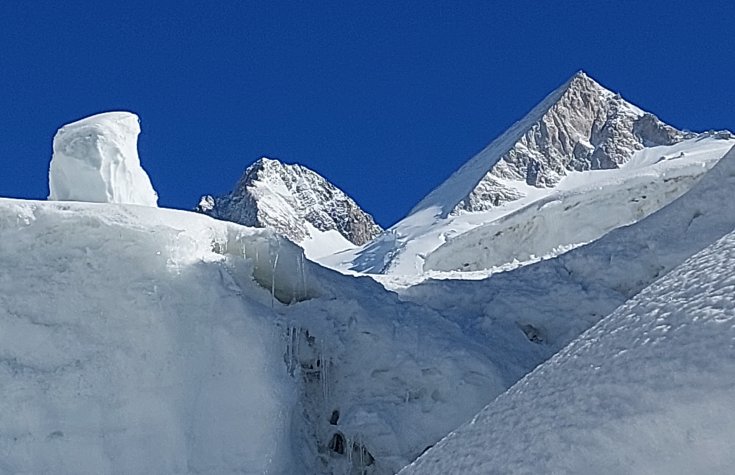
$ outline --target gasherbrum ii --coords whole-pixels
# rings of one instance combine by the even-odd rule
[[[137,138],[141,131],[138,116],[129,112],[108,112],[89,117],[64,126],[54,135],[53,152],[49,173],[49,200],[60,201],[78,201],[127,204],[133,204],[156,207],[158,197],[146,172],[141,167],[137,149]]]

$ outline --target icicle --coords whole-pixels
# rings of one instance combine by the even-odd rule
[[[320,353],[319,358],[321,362],[321,378],[322,394],[323,400],[325,407],[328,407],[329,401],[329,377],[330,379],[329,370],[329,360],[326,353],[326,345],[323,339],[320,343]]]
[[[304,300],[307,296],[306,278],[305,269],[305,265],[304,261],[305,257],[303,253],[301,253],[299,259],[299,268],[302,284],[302,290],[303,292],[302,297]]]
[[[274,305],[275,299],[275,284],[276,268],[278,263],[279,255],[280,241],[277,241],[278,245],[276,249],[275,256],[273,261],[272,272],[271,300],[271,307],[274,308],[275,304]]]

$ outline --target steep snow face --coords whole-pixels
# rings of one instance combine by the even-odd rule
[[[409,474],[568,473],[731,473],[735,458],[731,445],[735,437],[735,306],[731,295],[735,286],[735,233],[730,233],[639,294],[481,411],[473,420],[454,432],[401,473]]]
[[[443,217],[450,213],[486,211],[505,202],[521,198],[526,194],[516,181],[534,187],[554,187],[569,171],[580,171],[617,168],[631,158],[634,152],[650,146],[671,145],[683,139],[685,135],[624,100],[618,95],[602,87],[583,72],[579,72],[545,99],[525,117],[473,158],[417,205],[412,212],[432,207],[441,207]]]
[[[60,201],[85,201],[90,202],[132,204],[157,207],[157,195],[148,176],[141,166],[137,150],[137,138],[140,132],[139,120],[136,115],[128,112],[108,112],[89,117],[62,127],[54,137],[53,152],[49,173],[49,200]]]
[[[495,268],[513,262],[524,263],[542,258],[549,258],[596,239],[615,228],[636,222],[669,203],[692,187],[702,176],[735,142],[709,137],[697,139],[689,139],[672,146],[651,147],[635,154],[633,159],[618,170],[571,172],[553,192],[542,198],[447,241],[427,256],[423,267],[424,271],[476,271]]]
[[[290,165],[266,158],[261,158],[247,169],[231,193],[220,198],[204,196],[196,210],[218,218],[250,226],[272,228],[305,248],[310,258],[317,258],[350,247],[368,242],[382,231],[371,216],[365,212],[347,195],[316,173],[300,165]]]

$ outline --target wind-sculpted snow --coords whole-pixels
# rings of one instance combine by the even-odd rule
[[[140,130],[138,116],[128,112],[109,112],[92,116],[64,126],[59,130],[54,138],[52,159],[49,171],[49,200],[62,201],[81,201],[105,203],[136,204],[157,207],[157,195],[152,186],[148,176],[141,166],[137,150],[137,140]]]
[[[574,473],[731,473],[735,458],[732,445],[735,435],[735,304],[732,297],[735,290],[735,233],[730,233],[640,293],[480,412],[471,422],[459,428],[401,473],[409,474]]]
[[[203,197],[197,209],[211,216],[249,226],[272,228],[303,247],[313,259],[335,251],[364,244],[380,233],[381,229],[369,214],[365,213],[350,197],[316,173],[300,165],[288,165],[272,159],[262,158],[247,169],[231,193],[218,199],[208,196]]]

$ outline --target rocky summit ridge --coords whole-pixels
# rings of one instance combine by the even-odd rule
[[[361,209],[353,199],[317,173],[299,164],[286,164],[274,159],[263,157],[247,168],[231,193],[218,198],[208,195],[203,196],[196,210],[214,217],[253,227],[270,227],[298,244],[313,237],[313,229],[323,232],[336,231],[348,241],[355,245],[362,245],[383,231],[375,222],[372,216]]]

